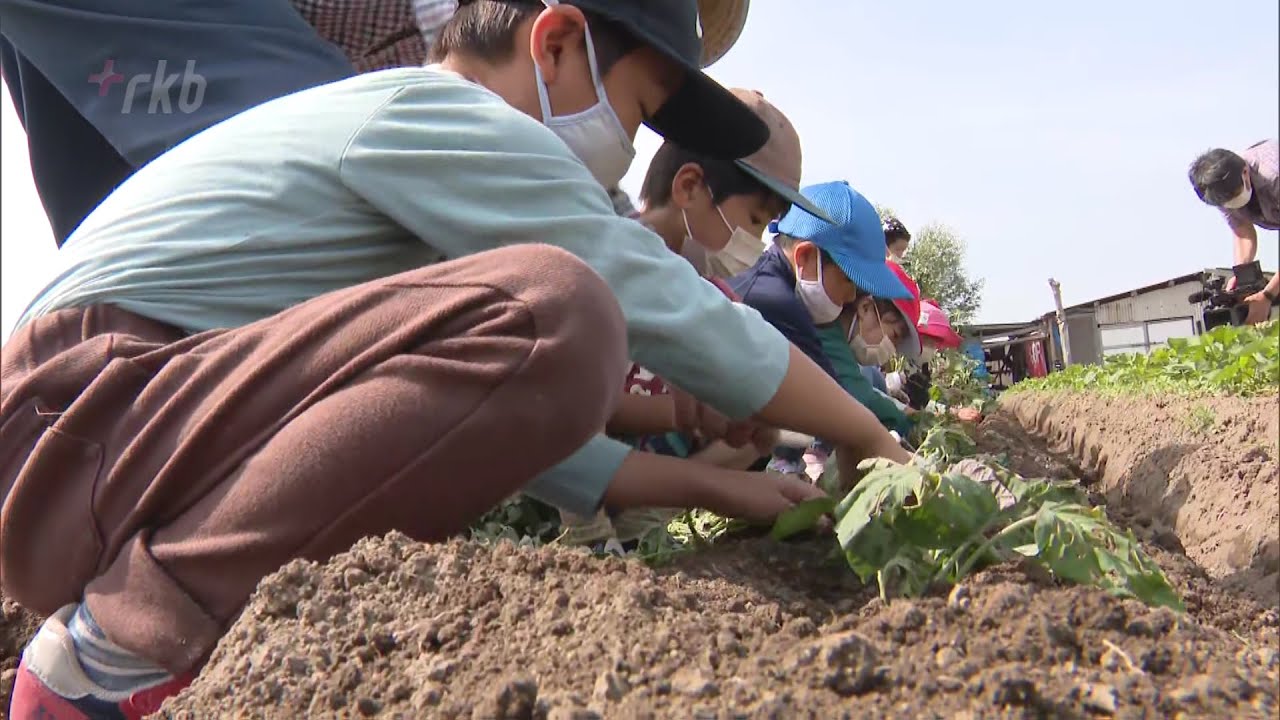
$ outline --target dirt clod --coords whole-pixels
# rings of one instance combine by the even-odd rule
[[[1118,708],[1116,689],[1110,685],[1102,683],[1089,683],[1082,687],[1080,693],[1081,703],[1084,708],[1095,713],[1110,716],[1114,715]]]
[[[630,689],[630,685],[624,677],[612,672],[606,672],[599,675],[592,695],[598,700],[619,701]]]
[[[824,685],[841,696],[848,696],[861,693],[871,688],[874,682],[879,655],[871,641],[857,632],[848,632],[822,639],[818,645],[819,660],[823,667],[820,676]]]

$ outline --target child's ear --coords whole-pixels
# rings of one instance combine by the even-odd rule
[[[565,51],[580,42],[585,42],[586,19],[581,10],[571,5],[557,5],[543,10],[534,21],[530,35],[530,53],[534,62],[542,70],[543,79],[548,86],[554,85],[559,77],[559,60]]]
[[[672,179],[671,195],[673,204],[682,209],[687,209],[692,206],[700,193],[705,192],[704,172],[701,166],[693,162],[688,162],[681,166]]]
[[[817,262],[817,255],[820,251],[817,245],[809,241],[803,240],[796,243],[795,258],[797,265],[804,265],[811,257]]]

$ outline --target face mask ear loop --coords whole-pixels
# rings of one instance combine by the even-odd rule
[[[826,292],[824,283],[823,282],[823,257],[821,249],[815,245],[814,247],[817,254],[817,282],[822,289],[824,293]]]
[[[598,65],[589,23],[584,23],[584,34],[590,73],[597,96],[597,103],[604,103],[608,101],[603,85],[603,81],[598,69]],[[537,81],[537,86],[544,124],[553,117],[550,106],[548,92],[539,67],[535,61],[535,73]],[[559,5],[559,0],[543,0],[543,3],[548,9]]]
[[[709,185],[706,185],[714,207],[721,218],[729,233],[729,239],[726,244],[727,248],[729,242],[732,242],[734,236],[735,228],[727,219],[721,207],[716,202],[714,194]]]
[[[547,124],[554,117],[551,110],[547,88],[539,66],[535,61],[535,73],[536,83],[542,117],[543,124]]]
[[[597,60],[590,28],[588,23],[584,23],[584,33],[589,66],[593,83],[597,92],[597,102],[602,103],[608,102],[603,85],[603,80],[598,70]]]
[[[734,231],[734,227],[727,219],[723,212],[722,208],[716,202],[714,195],[711,191],[708,185],[708,190],[711,195],[713,205],[726,227],[731,233]]]
[[[536,82],[542,114],[542,122],[545,124],[553,117],[550,105],[547,89],[539,66],[535,61],[535,72]],[[551,8],[559,4],[559,0],[543,0],[544,7]]]
[[[846,337],[846,343],[850,343],[853,341],[854,337],[858,335],[858,328],[859,320],[858,316],[859,312],[857,306],[857,302],[855,299],[853,315],[853,319]]]

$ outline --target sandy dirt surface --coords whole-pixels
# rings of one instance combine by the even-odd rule
[[[736,538],[659,568],[557,548],[484,547],[464,541],[426,547],[397,534],[363,541],[325,565],[297,562],[266,579],[193,686],[165,707],[176,717],[400,717],[409,718],[822,717],[1276,717],[1280,676],[1280,617],[1265,585],[1267,537],[1248,535],[1267,491],[1274,500],[1276,452],[1257,460],[1256,435],[1275,446],[1276,423],[1253,415],[1266,409],[1253,401],[1208,401],[1222,427],[1206,427],[1205,414],[1172,428],[1183,408],[1130,405],[1102,409],[1099,422],[1126,436],[1126,443],[1091,447],[1064,417],[1086,417],[1100,408],[1069,397],[1017,398],[985,423],[979,437],[984,451],[1007,453],[1016,470],[1026,475],[1083,476],[1115,517],[1129,524],[1166,571],[1188,606],[1182,616],[1063,584],[1012,564],[983,572],[950,593],[885,605],[830,553],[831,537],[778,544],[763,538]],[[1153,487],[1158,470],[1125,470],[1125,464],[1165,469],[1167,487],[1186,485],[1187,498],[1219,495],[1252,499],[1248,508],[1208,497],[1220,510],[1216,542],[1204,523],[1180,515]],[[7,608],[0,636],[4,667],[32,626]],[[1146,456],[1170,444],[1194,445],[1176,461]],[[1233,556],[1220,550],[1226,546],[1262,548]],[[1141,436],[1143,416],[1160,426]]]
[[[633,562],[603,561],[560,549],[483,548],[463,542],[429,548],[393,536],[364,542],[324,567],[296,562],[264,583],[252,605],[222,644],[195,687],[171,706],[185,717],[203,717],[230,708],[252,715],[310,717],[339,713],[392,717],[487,718],[686,717],[963,717],[1082,717],[1094,712],[1131,717],[1145,709],[1164,714],[1185,711],[1208,717],[1274,717],[1277,679],[1275,616],[1215,594],[1210,584],[1187,617],[1079,588],[1062,588],[1011,568],[981,574],[952,595],[885,604],[847,581],[847,570],[821,562],[825,554],[812,543],[780,547],[762,539],[733,542],[659,572]]]
[[[1276,398],[1150,399],[1053,394],[1011,396],[1002,401],[1003,414],[993,423],[995,432],[1008,434],[1012,419],[1046,441],[1049,452],[1072,458],[1094,490],[1100,494],[1119,519],[1155,523],[1175,533],[1187,555],[1228,588],[1238,590],[1273,608],[1280,606],[1280,440],[1280,406]],[[1016,453],[1029,445],[1019,439],[1009,444]]]
[[[40,619],[25,611],[16,604],[0,596],[0,707],[7,711],[12,687],[22,648],[27,640],[39,627]]]

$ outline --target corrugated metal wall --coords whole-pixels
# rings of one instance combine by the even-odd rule
[[[1200,282],[1192,281],[1165,288],[1150,291],[1136,296],[1101,304],[1096,309],[1096,323],[1101,326],[1136,323],[1148,321],[1184,317],[1193,317],[1196,313],[1195,307],[1188,302],[1188,295],[1201,290]]]

